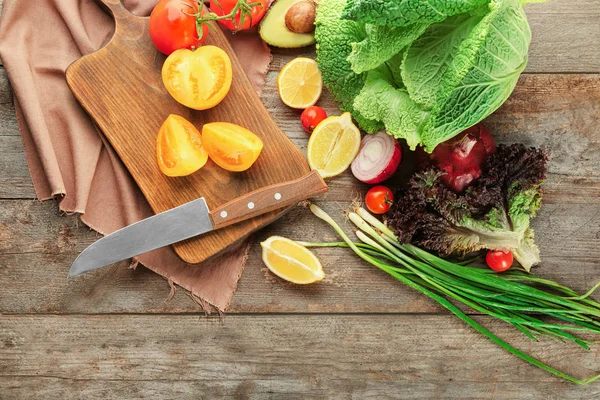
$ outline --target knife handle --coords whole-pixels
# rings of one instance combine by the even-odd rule
[[[214,229],[219,229],[268,212],[293,205],[303,200],[305,200],[327,191],[328,187],[317,171],[311,171],[310,173],[299,179],[269,186],[264,188],[259,189],[237,198],[216,209],[212,210],[209,214],[212,221]]]

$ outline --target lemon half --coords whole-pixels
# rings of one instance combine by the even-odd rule
[[[303,57],[299,57],[294,59],[284,66],[277,77],[277,86],[279,94],[283,103],[290,107],[298,109],[305,109],[315,104],[318,100],[322,91],[322,82],[321,73],[315,60]]]
[[[345,113],[340,116],[335,116],[327,118],[317,125],[308,142],[307,153],[307,157],[309,165],[313,170],[317,170],[323,178],[333,177],[342,173],[348,168],[358,153],[360,148],[361,138],[360,130],[353,124],[350,113]]]

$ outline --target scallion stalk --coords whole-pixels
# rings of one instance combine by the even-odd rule
[[[600,286],[600,282],[582,296],[568,287],[518,271],[512,271],[505,274],[495,274],[483,269],[450,262],[409,244],[401,244],[389,228],[362,208],[355,208],[355,212],[349,213],[349,218],[358,229],[356,235],[362,243],[354,243],[333,219],[316,205],[311,204],[310,209],[315,215],[329,224],[343,240],[343,242],[320,243],[299,242],[308,247],[349,247],[361,258],[407,285],[436,301],[474,329],[510,353],[550,373],[577,384],[586,384],[600,378],[600,374],[584,380],[578,379],[549,366],[507,343],[472,319],[448,299],[456,301],[477,311],[509,323],[532,340],[536,340],[536,334],[574,342],[585,349],[589,349],[590,342],[577,337],[567,331],[587,331],[600,334],[600,304],[588,297]],[[543,321],[527,313],[541,314],[559,319],[569,325]]]

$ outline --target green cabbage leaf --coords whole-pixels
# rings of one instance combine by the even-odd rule
[[[510,95],[526,65],[531,33],[523,7],[529,1],[509,0],[321,0],[317,9],[316,27],[317,57],[324,82],[344,111],[349,111],[363,130],[372,133],[383,127],[392,136],[406,140],[411,150],[422,144],[430,152],[439,144],[481,121],[501,106]]]

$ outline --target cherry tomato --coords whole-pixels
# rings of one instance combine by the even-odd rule
[[[393,202],[394,198],[392,191],[388,187],[384,186],[373,186],[367,193],[365,198],[365,202],[367,207],[372,213],[377,214],[383,214],[389,211],[390,207]]]
[[[192,15],[198,13],[198,3],[194,0],[161,0],[152,11],[149,22],[149,30],[150,36],[154,44],[159,51],[167,55],[179,49],[188,48],[186,49],[198,48],[206,38],[208,34],[208,26],[204,24],[202,27],[202,32],[200,40],[197,30],[195,17]]]
[[[232,68],[229,56],[221,48],[214,46],[204,46],[194,51],[182,49],[173,52],[165,61],[162,68],[162,80],[167,90],[175,100],[188,107],[198,110],[204,110],[213,107],[222,101],[229,91],[232,80]]]
[[[232,18],[217,21],[232,31],[245,30],[250,28],[258,24],[267,11],[269,0],[210,0],[210,11],[219,16],[227,15],[231,13],[236,6],[238,6],[238,10]],[[256,4],[253,6],[250,4]]]
[[[307,133],[311,134],[317,125],[323,120],[327,118],[327,114],[324,109],[318,106],[312,106],[305,109],[302,113],[300,117],[301,122],[304,129]]]
[[[258,157],[263,147],[263,143],[259,137],[252,132],[236,124],[224,122],[216,122],[205,124],[202,129],[202,136],[204,145],[208,152],[210,158],[220,167],[229,171],[237,172],[244,171],[251,167]]]
[[[201,135],[194,125],[181,116],[170,114],[160,128],[157,139],[157,159],[160,169],[165,175],[173,177],[180,176],[185,176],[194,173],[205,165],[208,159],[208,153],[204,148]]]
[[[486,262],[489,267],[493,270],[499,272],[503,272],[507,270],[512,266],[513,262],[513,256],[512,252],[508,251],[508,252],[494,250],[490,250],[486,255]]]

